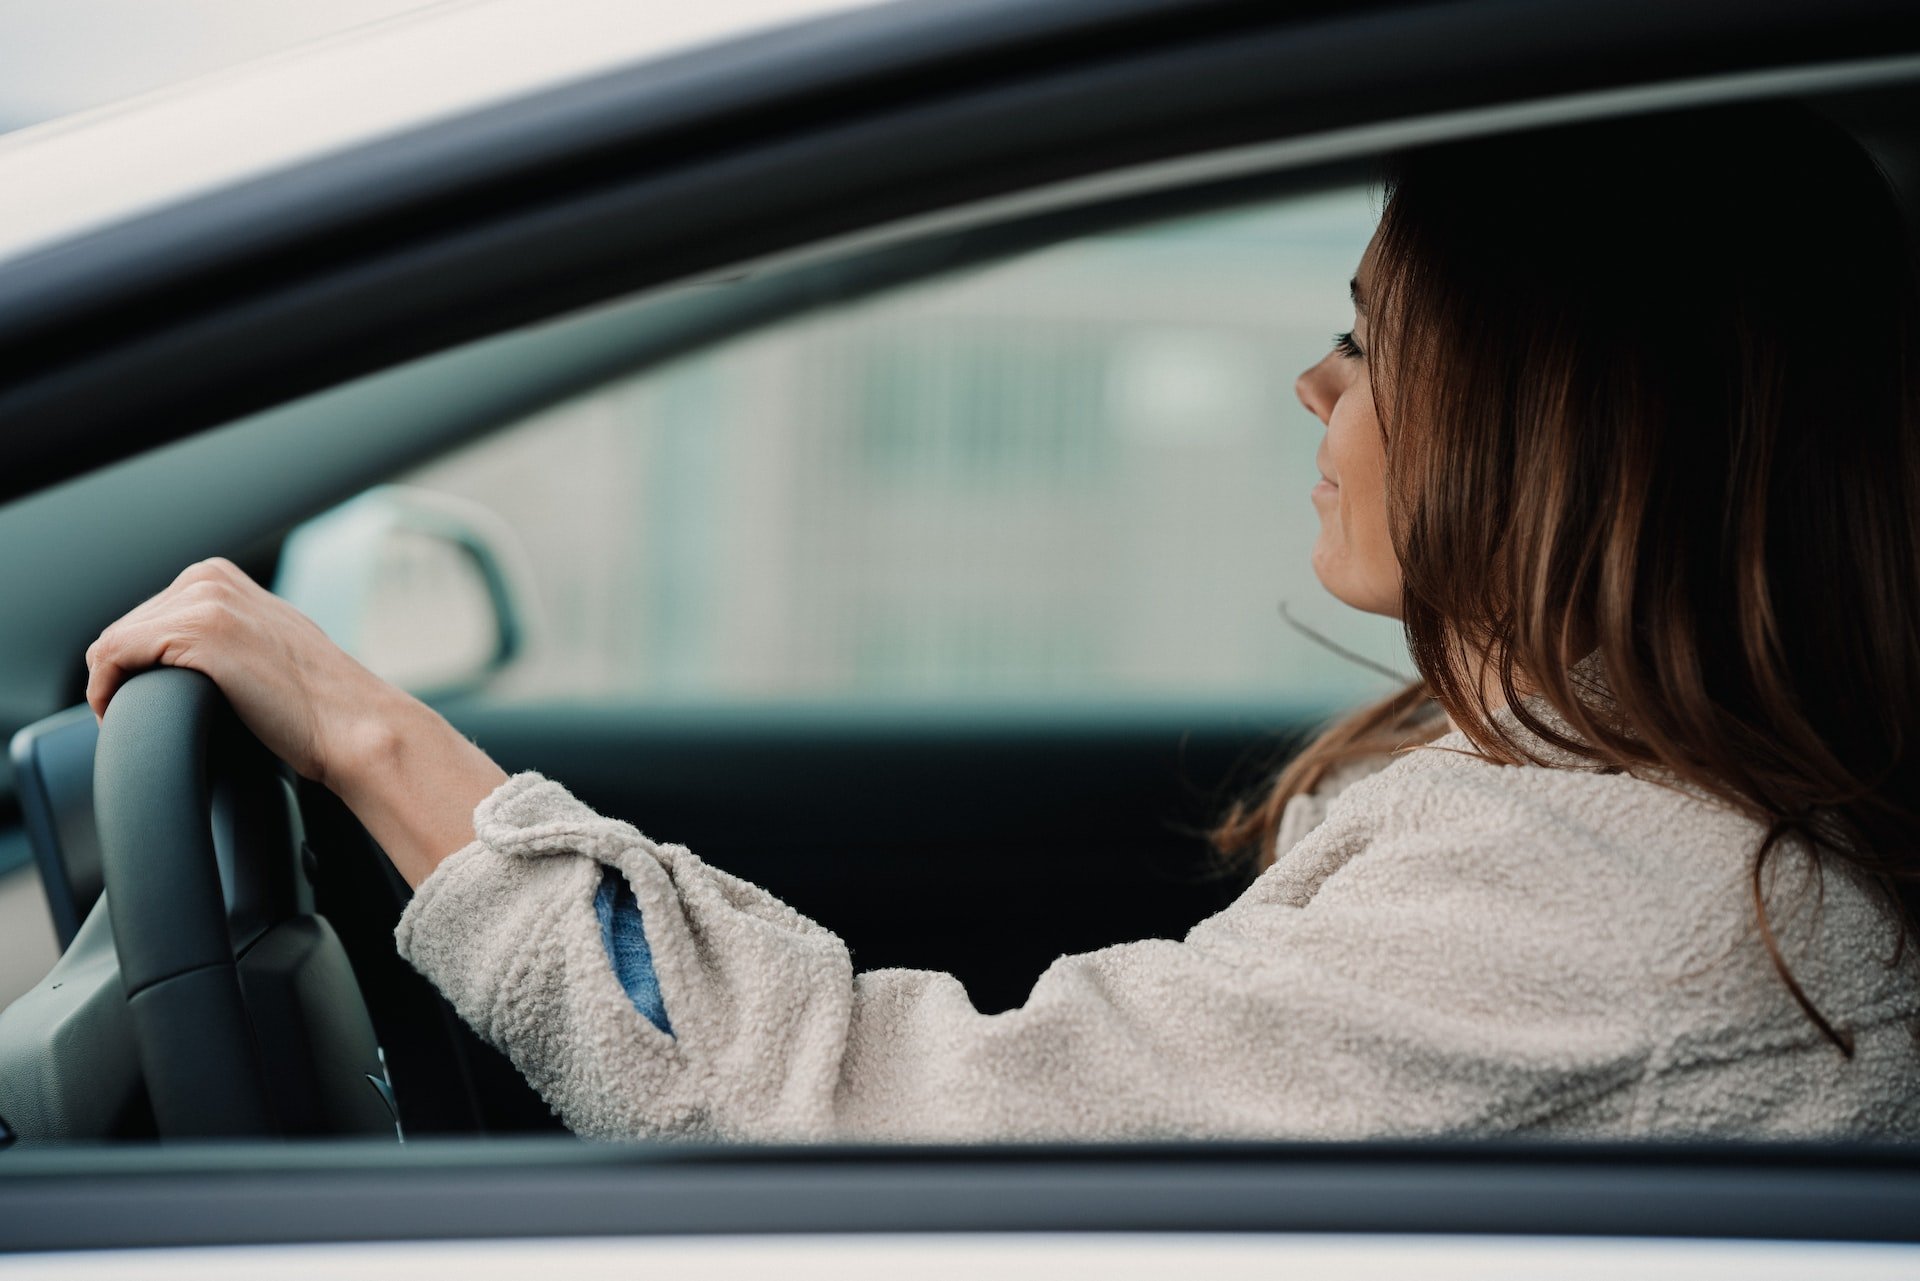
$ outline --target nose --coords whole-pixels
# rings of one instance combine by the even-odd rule
[[[1324,424],[1328,423],[1337,394],[1327,363],[1334,357],[1330,354],[1297,376],[1294,388],[1299,401]]]

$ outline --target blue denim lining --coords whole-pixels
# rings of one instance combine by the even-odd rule
[[[637,1011],[661,1031],[670,1035],[672,1030],[664,1006],[663,996],[654,969],[650,948],[643,929],[641,913],[630,885],[615,867],[604,866],[601,882],[595,898],[595,909],[600,925],[603,945],[618,979]]]

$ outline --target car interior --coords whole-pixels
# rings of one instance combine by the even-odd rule
[[[1297,692],[1293,709],[1268,698],[1208,707],[1181,700],[1062,706],[1043,698],[862,701],[853,695],[727,705],[634,697],[491,699],[484,684],[437,697],[447,716],[511,770],[541,769],[603,812],[627,818],[772,891],[848,940],[860,966],[933,968],[958,974],[983,1012],[1012,1008],[1053,957],[1141,937],[1175,937],[1239,893],[1250,869],[1226,865],[1204,842],[1206,824],[1333,707]],[[139,513],[152,549],[123,579],[216,546],[243,548],[243,565],[271,582],[294,515],[537,414],[686,363],[705,344],[867,300],[877,291],[938,289],[925,271],[1000,264],[1117,235],[1142,211],[1098,206],[1030,225],[970,229],[856,256],[699,284],[508,335],[320,394],[104,470],[0,512],[11,546],[35,540],[73,546],[95,512]],[[94,717],[71,706],[19,731],[12,754],[22,824],[66,955],[31,997],[7,1013],[0,1053],[46,1062],[37,1093],[18,1090],[18,1066],[1,1073],[0,1117],[21,1134],[117,1139],[154,1133],[133,1046],[112,993],[111,940],[98,911],[103,877],[94,807]],[[406,1132],[417,1134],[557,1129],[549,1110],[394,952],[391,939],[407,890],[341,805],[321,788],[302,782],[297,793],[305,841],[297,850],[313,906],[339,936],[368,1007]],[[1888,169],[1911,190],[1913,135],[1883,131],[1910,100],[1897,93],[1843,103]],[[1230,192],[1237,207],[1276,210],[1356,186],[1357,171],[1338,167]],[[74,622],[110,614],[128,601],[103,583],[65,605]],[[1150,212],[1163,238],[1185,225],[1162,202]],[[186,501],[216,478],[222,491],[252,500]],[[78,646],[54,670],[75,697]],[[1203,210],[1222,196],[1184,192]]]
[[[485,313],[409,327],[346,271],[284,284],[288,311],[262,320],[234,390],[155,380],[149,438],[121,416],[93,466],[25,451],[0,512],[0,718],[15,733],[0,783],[0,864],[44,901],[52,967],[0,1013],[0,1124],[19,1149],[211,1136],[366,1139],[561,1134],[550,1110],[393,949],[408,889],[339,801],[259,754],[201,688],[155,683],[142,721],[110,746],[84,705],[82,651],[99,629],[197,558],[226,555],[400,672],[508,770],[539,769],[605,812],[762,886],[849,941],[857,966],[950,970],[983,1012],[1013,1009],[1052,958],[1130,939],[1177,936],[1236,897],[1252,872],[1218,857],[1204,835],[1229,800],[1268,775],[1320,723],[1403,672],[1391,627],[1350,630],[1272,567],[1305,557],[1297,525],[1233,523],[1224,513],[1306,506],[1294,471],[1312,456],[1290,379],[1341,318],[1347,275],[1377,207],[1374,158],[1429,135],[1391,132],[1320,155],[1251,146],[1225,169],[1146,168],[1138,183],[1060,185],[1043,201],[940,191],[941,214],[858,235],[825,224],[787,233],[799,247],[757,255],[724,238],[678,273],[621,259],[597,275],[543,259],[538,290],[502,269]],[[1920,237],[1920,93],[1904,65],[1862,80],[1786,79],[1712,93],[1798,96],[1852,130],[1882,163]],[[1128,441],[1124,457],[1067,438],[1036,455],[993,434],[1011,399],[1072,396],[1165,405],[1168,419],[1222,424],[1189,473],[1155,422],[1086,415]],[[155,982],[201,965],[240,984],[241,1005],[129,1008],[128,948],[106,910],[117,884],[139,908]],[[303,314],[363,337],[325,360],[272,350],[271,335]],[[1191,303],[1233,313],[1214,334],[1155,272],[1209,270],[1245,289]],[[127,358],[148,370],[238,332],[214,299],[206,332],[159,338]],[[918,630],[914,609],[939,622],[997,609],[1013,632],[960,641]],[[1217,404],[1191,388],[1191,370],[1248,372],[1246,400]],[[1179,504],[1151,513],[1124,483],[1130,467],[1167,482]],[[845,429],[810,453],[778,444],[818,412]],[[1181,636],[1218,656],[1219,678],[1177,679]],[[1111,620],[1161,629],[1139,653],[1102,649]],[[436,639],[423,657],[381,627],[413,610]],[[764,535],[793,580],[773,587],[746,572]],[[806,647],[836,617],[868,620],[840,649]],[[248,1038],[269,1051],[239,1080],[219,1060]],[[1020,619],[1073,619],[1067,641],[1020,634]],[[91,387],[47,409],[46,423],[85,420]],[[615,538],[631,542],[597,579],[577,562]],[[1250,542],[1218,573],[1198,563],[1223,538]],[[217,883],[222,917],[197,921],[190,899]],[[229,1044],[188,1032],[238,1012]],[[971,396],[984,407],[966,422],[932,408]],[[871,463],[871,485],[821,479]],[[412,265],[458,242],[407,244]],[[621,463],[624,440],[645,436],[646,459]],[[1685,108],[1687,97],[1593,109]],[[1458,130],[1540,124],[1460,119]],[[1248,263],[1286,263],[1262,286]],[[709,525],[722,547],[682,545]],[[609,194],[595,218],[625,217]]]

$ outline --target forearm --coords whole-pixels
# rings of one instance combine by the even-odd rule
[[[364,708],[351,727],[342,729],[337,746],[329,754],[325,784],[338,795],[387,854],[409,886],[418,887],[446,857],[474,840],[472,815],[476,806],[507,779],[502,769],[430,707],[390,686],[375,706]]]

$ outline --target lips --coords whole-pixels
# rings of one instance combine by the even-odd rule
[[[1317,453],[1316,458],[1316,468],[1319,473],[1321,481],[1329,486],[1338,487],[1338,482],[1328,475],[1324,460]]]

